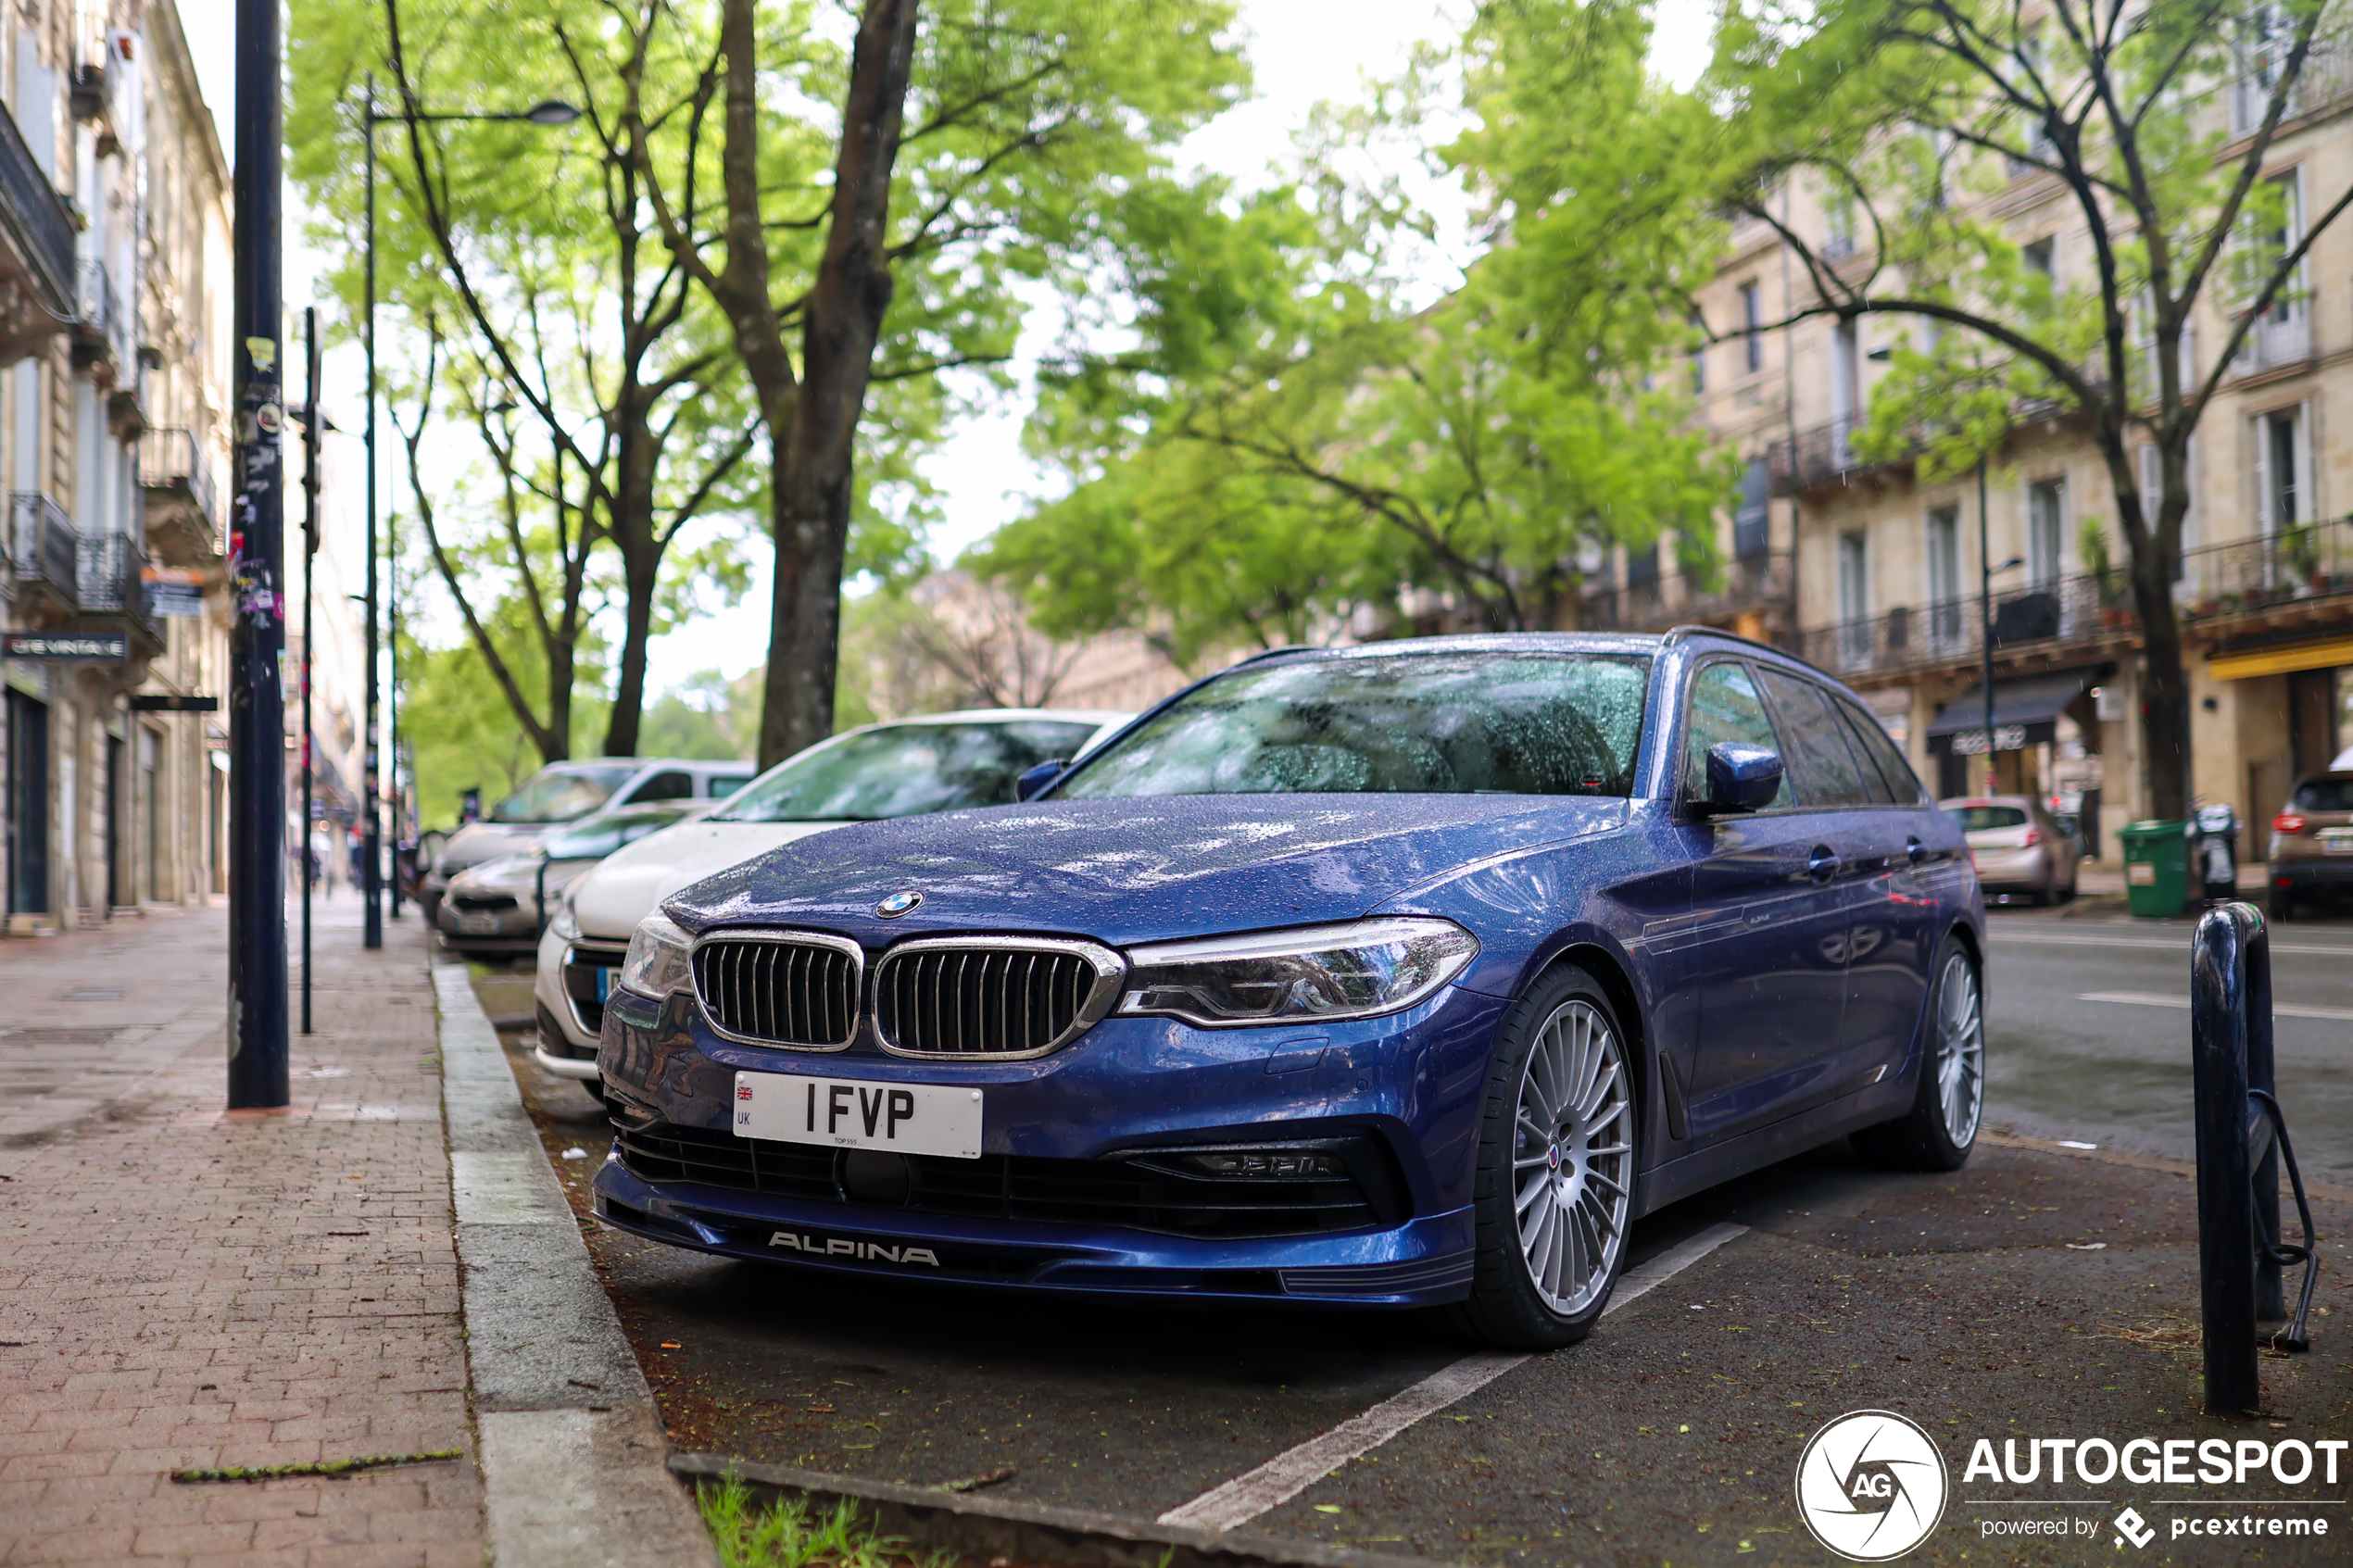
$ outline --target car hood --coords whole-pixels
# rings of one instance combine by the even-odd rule
[[[1118,944],[1350,919],[1478,861],[1613,828],[1625,822],[1629,805],[1621,798],[1458,795],[1227,795],[1037,803],[859,824],[770,851],[686,889],[664,907],[689,928],[761,923],[822,926],[878,946],[916,932],[988,929],[1082,934]],[[905,918],[883,922],[874,912],[880,899],[911,889],[924,901]]]
[[[462,826],[445,842],[437,856],[438,869],[448,875],[495,859],[524,852],[534,848],[560,824],[506,824],[478,822]]]
[[[781,845],[841,825],[828,821],[765,823],[695,821],[674,825],[627,846],[598,864],[591,874],[582,879],[572,897],[574,914],[585,935],[623,941],[662,900],[686,885]]]

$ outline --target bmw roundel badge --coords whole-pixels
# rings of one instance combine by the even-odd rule
[[[894,919],[912,911],[922,903],[924,895],[919,891],[910,889],[894,894],[881,901],[875,908],[875,913],[882,919]]]

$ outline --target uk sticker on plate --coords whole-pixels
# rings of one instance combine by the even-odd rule
[[[981,1154],[983,1105],[981,1090],[958,1086],[887,1083],[747,1072],[736,1073],[732,1129],[736,1136],[845,1148],[976,1160]]]

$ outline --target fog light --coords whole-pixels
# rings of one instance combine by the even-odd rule
[[[1206,1174],[1221,1178],[1260,1178],[1346,1177],[1350,1172],[1337,1155],[1321,1152],[1252,1149],[1227,1153],[1193,1153],[1182,1157],[1183,1162]]]

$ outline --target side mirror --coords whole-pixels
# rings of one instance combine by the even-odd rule
[[[1706,757],[1706,795],[1699,806],[1704,813],[1712,815],[1752,811],[1768,806],[1779,793],[1784,771],[1781,757],[1771,749],[1736,742],[1721,742],[1710,747]]]
[[[1032,800],[1056,781],[1070,766],[1069,759],[1051,759],[1036,766],[1019,775],[1015,783],[1016,802],[1026,802]]]

